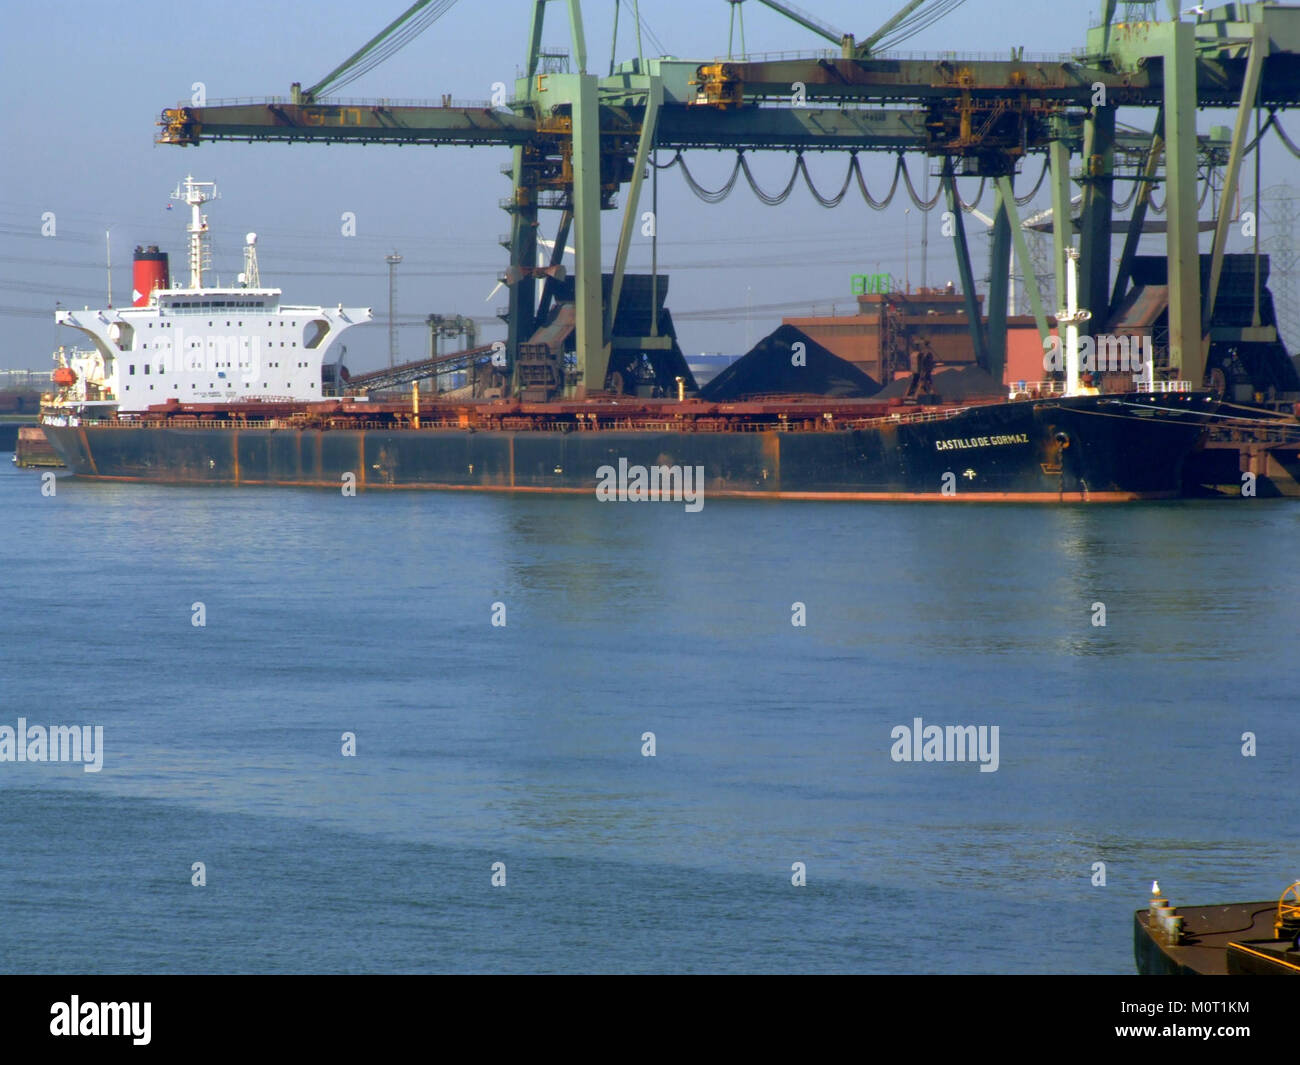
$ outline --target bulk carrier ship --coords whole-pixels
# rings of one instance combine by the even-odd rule
[[[155,247],[136,249],[133,308],[58,312],[57,321],[85,333],[94,350],[61,362],[42,420],[53,447],[73,474],[91,479],[186,484],[286,485],[402,489],[469,489],[593,493],[617,470],[622,498],[680,498],[691,483],[706,495],[787,499],[1087,502],[1166,498],[1181,494],[1183,463],[1201,441],[1218,401],[1183,382],[1156,382],[1148,365],[1141,391],[1103,395],[1080,385],[1076,362],[1063,381],[1025,388],[1017,399],[959,404],[941,401],[918,372],[914,396],[884,401],[805,395],[759,396],[732,403],[688,397],[689,369],[677,378],[677,398],[598,394],[571,401],[525,386],[513,398],[429,400],[413,386],[410,397],[350,396],[339,333],[373,318],[370,309],[283,306],[279,290],[260,287],[254,234],[247,238],[244,271],[236,288],[206,287],[208,223],[201,209],[215,187],[189,179],[172,195],[190,206],[188,287],[171,287],[165,255]],[[541,336],[551,360],[563,355],[564,331]],[[491,347],[462,352],[466,365],[491,359]]]

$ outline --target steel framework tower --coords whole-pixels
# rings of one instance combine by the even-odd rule
[[[397,265],[402,262],[403,256],[394,252],[384,257],[389,269],[388,333],[389,349],[389,368],[396,366],[398,347],[397,330],[395,318],[395,274]]]
[[[1300,191],[1288,184],[1278,184],[1262,190],[1258,208],[1250,201],[1256,213],[1261,239],[1261,250],[1268,254],[1270,262],[1270,284],[1280,336],[1291,355],[1300,350],[1300,273],[1296,270],[1300,263],[1300,252],[1297,248],[1297,224],[1300,220]]]

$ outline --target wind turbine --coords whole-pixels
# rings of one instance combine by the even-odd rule
[[[1014,316],[1016,312],[1015,296],[1016,269],[1015,248],[1013,242],[1009,255],[1008,316]],[[1021,230],[1031,231],[1033,226],[1052,218],[1053,212],[1050,207],[1021,220]],[[977,208],[969,208],[967,212],[979,220],[991,231],[995,220]],[[1072,197],[1071,207],[1081,204],[1082,194]],[[1029,270],[1034,269],[1030,263]]]
[[[537,267],[542,270],[548,266],[548,256],[543,253],[543,249],[549,251],[555,248],[555,242],[539,236],[536,242],[538,246],[537,257]],[[484,300],[489,302],[506,283],[506,278],[502,277]],[[565,275],[562,263],[557,268],[558,272],[557,279],[562,280]],[[564,249],[565,254],[576,255],[574,248],[566,245]]]
[[[1007,313],[1008,317],[1014,316],[1016,311],[1015,298],[1016,265],[1014,243],[1009,250],[1009,269],[1007,299]],[[966,208],[968,213],[979,220],[991,231],[995,224],[994,219],[975,207]]]

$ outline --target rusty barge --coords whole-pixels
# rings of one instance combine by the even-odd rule
[[[1152,897],[1147,907],[1134,914],[1134,955],[1138,972],[1143,975],[1281,975],[1300,976],[1300,880],[1290,885],[1278,900],[1173,908],[1162,895],[1157,882],[1152,885]]]

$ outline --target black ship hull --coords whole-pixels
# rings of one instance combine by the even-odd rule
[[[652,428],[491,431],[451,428],[314,428],[223,423],[182,426],[126,420],[47,423],[47,436],[70,470],[80,477],[153,483],[305,486],[368,489],[469,489],[593,493],[604,483],[607,489],[636,493],[637,470],[661,471],[668,485],[668,469],[694,471],[704,496],[808,499],[1069,502],[1167,498],[1180,494],[1184,461],[1197,446],[1217,405],[1207,395],[1146,394],[996,403],[956,411],[912,409],[900,418],[874,418],[844,427],[781,431],[776,426],[748,425],[749,431],[703,431],[664,424],[661,431]]]

